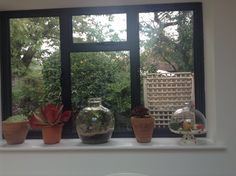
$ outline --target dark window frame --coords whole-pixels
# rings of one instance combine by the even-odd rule
[[[38,10],[10,11],[0,12],[0,53],[1,75],[1,87],[2,109],[2,114],[3,120],[11,114],[11,76],[10,53],[10,33],[9,22],[11,18],[50,17],[59,17],[60,21],[60,32],[61,68],[62,73],[61,77],[62,95],[62,102],[67,110],[71,107],[71,91],[70,68],[70,53],[75,52],[104,51],[116,51],[127,50],[130,52],[131,72],[131,106],[133,107],[140,104],[141,98],[140,75],[139,70],[140,66],[139,55],[139,29],[138,14],[143,12],[187,10],[192,10],[194,15],[193,26],[193,48],[195,84],[195,98],[196,108],[205,114],[204,64],[203,35],[202,3],[175,3],[173,4],[154,4],[144,5],[122,6],[98,7],[88,7],[78,8],[58,9]],[[117,42],[85,43],[73,43],[72,26],[72,16],[77,15],[88,15],[111,14],[114,13],[127,13],[127,41]],[[73,138],[78,136],[72,128],[72,121],[65,125],[63,136],[65,138]],[[155,129],[154,136],[167,137],[176,136],[169,133],[168,130]],[[132,130],[119,133],[114,133],[112,137],[133,137],[133,133]],[[32,131],[29,135],[30,138],[41,138],[41,133],[38,131]]]

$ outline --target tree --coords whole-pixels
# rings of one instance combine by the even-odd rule
[[[126,29],[120,25],[114,24],[115,19],[118,18],[124,19],[125,15],[123,14],[108,14],[104,15],[89,15],[73,16],[72,20],[73,22],[73,35],[74,43],[92,42],[98,42],[111,41],[115,42],[116,41],[120,41],[124,40],[123,37],[126,32]]]
[[[11,46],[13,98],[13,107],[14,112],[33,110],[45,102],[50,101],[57,103],[61,102],[61,84],[60,80],[61,74],[61,67],[59,45],[59,23],[58,18],[52,17],[47,17],[43,18],[33,18],[11,19]],[[87,53],[71,53],[71,62],[72,100],[73,108],[76,109],[78,105],[80,109],[85,106],[88,98],[93,97],[102,97],[106,106],[112,109],[120,118],[128,116],[130,109],[130,79],[129,56],[124,52],[91,52]],[[155,71],[159,68],[160,64],[164,62],[170,65],[173,71],[182,71],[192,69],[191,43],[192,41],[192,12],[156,12],[147,15],[146,19],[140,21],[140,32],[142,40],[141,45],[141,54],[142,70]],[[113,15],[107,15],[101,16],[109,22],[103,24],[97,16],[91,15],[81,16],[73,16],[73,30],[74,42],[91,42],[112,41],[121,41],[120,34],[123,31],[115,31],[111,25],[115,18]],[[174,35],[168,33],[171,29],[171,27],[175,29]]]
[[[13,110],[16,114],[21,111],[27,112],[36,108],[42,104],[49,101],[56,103],[61,103],[61,84],[60,80],[61,74],[61,65],[59,51],[59,25],[58,18],[37,18],[15,19],[11,19],[11,43],[13,90]],[[72,101],[74,111],[78,105],[80,109],[85,106],[88,98],[93,97],[100,97],[104,98],[104,103],[118,113],[122,113],[127,112],[130,108],[130,93],[129,70],[129,60],[127,55],[123,52],[101,52],[99,53],[83,53],[71,54],[71,63]],[[115,19],[113,15],[102,16],[107,19],[108,23],[103,24],[97,20],[97,16],[74,16],[73,23],[74,38],[75,42],[83,42],[84,39],[97,42],[103,41],[108,38],[113,41],[119,41],[118,35],[112,28],[110,23]],[[25,78],[33,80],[27,82]],[[32,72],[34,72],[34,76],[31,76]],[[39,89],[35,89],[36,85]],[[32,106],[28,106],[31,102]]]
[[[30,65],[34,59],[40,63],[42,59],[49,56],[57,49],[58,51],[59,45],[59,19],[54,17],[44,17],[42,18],[25,18],[11,19],[10,22],[11,49],[11,55],[12,67],[13,69],[12,74],[16,76],[23,76],[27,69],[29,69]],[[44,44],[45,48],[42,48]]]
[[[58,18],[52,17],[46,17],[42,18],[19,18],[10,20],[11,54],[11,66],[12,84],[13,114],[20,113],[24,113],[26,114],[38,107],[43,102],[44,90],[42,75],[42,66],[43,60],[47,59],[53,52],[59,48],[59,22]]]
[[[141,54],[143,69],[142,71],[155,72],[159,69],[162,69],[167,67],[168,71],[193,71],[193,67],[192,44],[193,40],[192,36],[193,32],[192,21],[192,17],[193,15],[191,11],[175,11],[169,12],[157,12],[146,14],[141,15],[140,27],[141,31],[141,36],[144,38],[141,43],[141,47],[143,48],[143,52]],[[163,63],[170,66],[163,66]]]

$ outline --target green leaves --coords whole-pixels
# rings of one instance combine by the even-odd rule
[[[142,72],[156,72],[158,69],[170,71],[193,71],[193,11],[162,11],[164,12],[141,13],[140,18],[141,54]]]
[[[51,57],[54,52],[59,49],[59,19],[55,17],[44,17],[40,18],[14,18],[10,19],[11,55],[12,95],[13,95],[13,114],[22,113],[26,114],[33,110],[49,98],[53,101],[60,98],[60,94],[54,95],[50,94],[55,92],[50,90],[54,88],[52,85],[44,87],[44,83],[45,79],[43,79],[42,70],[44,61]],[[50,79],[54,81],[60,81],[60,76],[55,79]],[[59,62],[55,68],[60,71]],[[55,76],[48,73],[49,78]],[[60,91],[60,87],[57,86]]]
[[[71,57],[71,71],[72,85],[72,97],[73,97],[72,101],[74,104],[78,103],[82,105],[86,105],[87,99],[93,97],[102,97],[106,100],[108,104],[113,104],[115,107],[114,99],[112,94],[116,94],[115,89],[119,87],[122,84],[126,84],[126,88],[130,84],[127,80],[125,83],[120,79],[121,75],[126,69],[126,68],[120,66],[126,64],[120,64],[126,61],[121,60],[121,53],[109,52],[104,53],[104,52],[95,53],[90,53],[85,53],[73,54]],[[129,75],[129,72],[126,72],[126,75]],[[124,66],[128,68],[128,65]],[[116,91],[121,91],[120,89]],[[118,96],[120,95],[115,95]]]

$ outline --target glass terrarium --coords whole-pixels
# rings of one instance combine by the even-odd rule
[[[169,127],[170,131],[172,131],[174,133],[183,135],[183,136],[179,142],[181,144],[199,144],[202,142],[201,141],[196,139],[195,135],[199,135],[206,134],[207,132],[207,128],[206,119],[205,117],[199,110],[195,109],[194,105],[192,103],[188,103],[185,107],[178,109],[174,112],[170,120]]]
[[[76,128],[78,135],[82,141],[83,143],[92,144],[106,143],[111,137],[114,130],[114,117],[111,111],[107,108],[101,105],[101,98],[90,98],[88,101],[88,106],[81,110],[76,119]]]

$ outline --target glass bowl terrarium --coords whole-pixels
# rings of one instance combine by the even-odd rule
[[[195,135],[199,135],[206,134],[207,132],[206,125],[207,127],[205,116],[198,110],[192,105],[194,104],[189,103],[184,107],[176,110],[173,114],[170,120],[169,125],[169,129],[174,133],[183,135],[180,141],[178,142],[181,144],[197,144],[201,143],[199,139],[198,141],[195,136]]]
[[[113,115],[110,110],[103,106],[102,106],[101,102],[101,98],[90,98],[88,101],[88,106],[81,110],[76,119],[76,127],[77,133],[82,142],[88,144],[95,144],[104,143],[108,141],[111,137],[114,130],[114,119]]]

